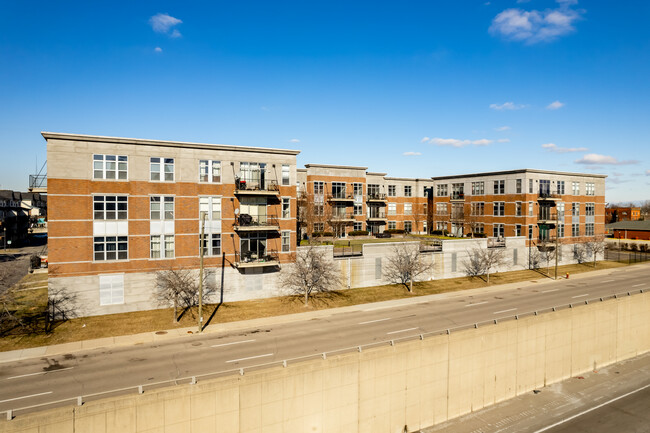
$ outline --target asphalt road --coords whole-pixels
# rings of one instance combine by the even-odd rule
[[[281,364],[285,359],[290,363],[302,359],[353,350],[360,346],[367,348],[373,345],[388,344],[390,340],[414,339],[429,334],[490,323],[553,308],[599,301],[615,294],[624,295],[650,289],[650,266],[613,269],[609,273],[585,278],[523,284],[519,287],[506,290],[489,290],[473,296],[458,292],[437,297],[430,301],[391,308],[369,304],[356,312],[334,313],[327,317],[229,333],[200,335],[160,343],[78,352],[65,355],[0,364],[0,411],[23,409],[16,414],[25,413],[25,408],[46,403],[70,404],[72,399],[82,395],[85,400],[107,396],[95,394],[113,390],[120,392],[136,392],[135,386],[143,385],[145,390],[152,387],[189,382],[190,377],[213,373],[238,375],[239,369]]]

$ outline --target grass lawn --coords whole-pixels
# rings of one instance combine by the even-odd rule
[[[296,313],[403,298],[483,287],[487,285],[483,279],[465,277],[424,282],[414,284],[414,294],[410,294],[402,285],[391,285],[343,290],[328,295],[311,297],[309,307],[304,307],[302,297],[281,297],[226,303],[220,306],[210,321],[210,325],[228,322]],[[172,322],[172,309],[154,310],[74,319],[58,324],[51,333],[28,333],[6,336],[0,339],[0,351],[4,351],[120,335],[125,335],[170,329],[196,326],[196,318],[190,313],[184,314],[177,325]],[[47,302],[47,289],[18,290],[17,300],[25,314],[43,311]],[[526,270],[492,274],[490,278],[491,285],[543,279],[547,279],[546,269],[536,271]],[[620,267],[626,265],[614,262],[598,262],[595,269],[591,263],[561,266],[558,275],[574,274],[596,270]],[[19,283],[22,289],[29,287],[27,283],[35,282],[45,274],[29,274]],[[204,317],[209,317],[215,310],[216,305],[210,305],[205,309]],[[553,275],[553,266],[549,271]]]

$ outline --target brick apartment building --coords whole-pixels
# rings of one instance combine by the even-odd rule
[[[563,244],[575,243],[604,231],[604,176],[536,170],[522,170],[420,179],[395,178],[360,167],[308,164],[302,170],[296,167],[297,150],[290,150],[66,134],[43,132],[47,147],[50,288],[64,287],[75,291],[86,316],[157,308],[152,296],[156,271],[174,268],[198,269],[201,244],[205,255],[204,263],[216,285],[222,278],[227,302],[279,295],[282,289],[277,281],[284,265],[290,265],[299,243],[298,226],[306,234],[330,232],[340,237],[363,229],[375,235],[391,228],[412,233],[448,232],[457,236],[481,232],[492,238],[519,237],[519,245],[527,238],[529,246],[550,244],[557,235]],[[309,203],[307,215],[298,215],[298,203]],[[200,243],[201,229],[206,234]]]
[[[637,207],[628,207],[612,206],[605,209],[606,212],[605,221],[606,224],[612,223],[620,221],[637,221],[641,219],[641,208]]]

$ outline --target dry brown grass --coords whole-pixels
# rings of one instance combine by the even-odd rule
[[[289,314],[382,301],[483,287],[487,285],[482,278],[457,278],[414,283],[414,294],[409,294],[405,287],[398,285],[388,285],[353,289],[312,297],[308,307],[304,307],[302,297],[280,297],[221,304],[208,324],[214,324]],[[176,325],[172,322],[172,309],[154,310],[74,319],[60,324],[49,334],[31,334],[7,337],[0,339],[0,351],[4,351],[121,335],[128,335],[177,328],[196,327],[196,317],[190,312],[184,314]],[[526,270],[492,274],[490,280],[492,285],[544,279],[549,278],[543,269],[538,271]],[[47,300],[46,289],[19,291],[20,303],[32,309],[43,308]],[[560,266],[559,273],[563,277],[566,273],[574,274],[596,270],[620,267],[625,265],[613,262],[599,262],[595,268],[590,264]],[[214,311],[217,305],[210,305],[205,308],[204,316],[206,320]]]

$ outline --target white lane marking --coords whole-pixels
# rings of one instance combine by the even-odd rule
[[[54,370],[41,372],[19,375],[6,378],[6,380],[10,380],[20,378],[31,376],[47,374],[47,373],[51,373],[73,369],[75,367],[67,367],[69,368],[65,368]]]
[[[580,295],[577,295],[572,297],[572,299],[583,297],[585,297],[589,295],[590,294],[584,294]]]
[[[517,308],[513,308],[509,309],[495,312],[492,314],[499,314],[503,313],[517,310]]]
[[[251,340],[246,340],[233,342],[214,345],[210,346],[212,347],[220,347],[227,346],[252,342],[257,341],[254,339],[249,339]]]
[[[649,384],[642,387],[610,400],[594,407],[557,422],[553,424],[536,431],[535,433],[540,433],[548,430],[572,420],[607,405],[616,401],[624,398],[650,387],[650,384]]]
[[[559,290],[560,289],[549,289],[551,290],[542,291],[542,293],[546,293],[555,292]]]
[[[384,319],[379,319],[368,321],[357,323],[360,325],[366,324],[379,322],[389,320],[391,320],[391,318],[382,318]]]
[[[488,301],[485,301],[481,302],[465,305],[465,307],[470,307],[484,304],[488,303]]]
[[[643,286],[647,285],[645,283],[641,283],[641,284],[632,285],[631,287],[636,287]]]
[[[54,391],[49,391],[47,392],[46,392],[30,395],[14,398],[11,399],[1,400],[0,403],[3,403],[18,400],[23,399],[40,396],[50,394],[54,393],[52,392]]]
[[[609,279],[611,280],[605,280],[601,282],[603,283],[613,282],[616,280],[612,279]]]
[[[227,362],[225,363],[233,363],[237,362],[242,361],[259,358],[271,356],[273,355],[273,353],[269,353],[267,354],[260,355],[232,360],[225,361]]]
[[[413,327],[415,328],[410,328],[396,331],[388,332],[387,335],[389,335],[399,333],[410,331],[418,329],[419,328]]]

